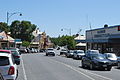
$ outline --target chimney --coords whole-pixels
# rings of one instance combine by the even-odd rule
[[[104,28],[107,28],[109,26],[106,24],[105,23]]]

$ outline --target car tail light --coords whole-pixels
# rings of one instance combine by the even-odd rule
[[[9,70],[8,75],[13,75],[15,72],[15,68],[12,66],[10,66]]]
[[[16,58],[20,58],[20,56],[15,56]]]

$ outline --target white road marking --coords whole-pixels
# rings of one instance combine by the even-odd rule
[[[54,59],[50,59],[56,62],[64,65],[69,68],[70,68],[76,72],[77,72],[83,75],[92,80],[96,80],[95,79],[79,71],[75,69],[71,66],[61,62],[53,60]]]
[[[99,75],[95,73],[93,73],[87,70],[84,70],[79,68],[76,69],[69,65],[59,61],[56,61],[54,60],[55,62],[62,64],[70,68],[73,70],[89,78],[89,79],[91,79],[91,80],[96,80],[90,76],[84,73],[83,72],[87,72],[88,73],[98,77],[100,77],[103,78],[103,80],[113,80],[111,78],[105,77],[101,75]],[[50,59],[53,60],[53,59]],[[83,71],[83,72],[80,72]],[[77,70],[77,69],[79,69]],[[80,71],[80,70],[82,70]]]
[[[22,56],[21,57],[21,61],[23,70],[24,80],[27,80],[26,74],[23,61]]]
[[[112,79],[101,75],[99,75],[95,73],[89,72],[91,71],[85,70],[85,71],[81,69],[78,70],[80,70],[88,73],[99,77],[109,80],[113,80]]]

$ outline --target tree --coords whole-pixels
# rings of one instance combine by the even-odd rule
[[[75,49],[76,42],[75,41],[73,36],[61,36],[63,37],[54,38],[50,38],[51,42],[55,44],[55,45],[62,46],[67,46],[68,49]]]
[[[23,41],[22,43],[22,47],[23,46],[27,48],[30,44],[31,43],[27,41]]]
[[[29,42],[34,38],[32,34],[32,33],[36,28],[37,26],[35,24],[31,24],[31,22],[29,21],[21,21],[21,22],[17,20],[13,22],[12,23],[10,26],[11,36],[14,38],[18,38],[22,40],[23,41],[29,41]]]
[[[7,24],[8,23],[0,22],[0,31],[2,31],[9,32],[9,28]]]

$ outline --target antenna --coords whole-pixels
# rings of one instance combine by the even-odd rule
[[[91,36],[92,42],[90,44],[90,49],[92,49],[92,43],[94,42],[92,29],[91,23],[88,18],[88,14],[87,16],[87,20],[89,25],[89,27],[91,31]]]
[[[78,29],[80,30],[76,33],[80,35],[80,33],[82,30],[83,29]]]

